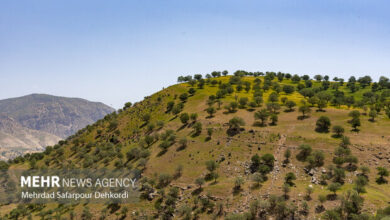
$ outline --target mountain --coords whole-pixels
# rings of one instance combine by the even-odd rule
[[[54,96],[43,94],[32,94],[26,96],[15,98],[0,100],[0,159],[7,159],[26,152],[32,151],[34,152],[43,150],[45,146],[53,145],[60,140],[72,135],[77,131],[86,126],[104,117],[105,115],[114,111],[114,109],[101,103],[93,102],[78,98],[69,98]]]
[[[379,82],[373,82],[368,78],[332,81],[318,77],[312,81],[308,76],[268,73],[262,75],[238,71],[235,76],[222,76],[203,79],[198,75],[194,77],[179,77],[180,82],[154,94],[133,105],[128,104],[122,109],[109,115],[71,136],[54,147],[48,148],[43,152],[18,157],[8,163],[9,169],[97,169],[114,169],[123,168],[136,170],[141,176],[137,182],[141,193],[139,202],[128,204],[87,203],[81,202],[70,204],[4,204],[0,212],[4,219],[37,218],[96,219],[379,219],[390,215],[390,193],[386,169],[390,169],[390,85],[385,78]]]

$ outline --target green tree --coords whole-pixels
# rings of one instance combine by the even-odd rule
[[[349,116],[353,118],[357,118],[360,117],[360,112],[358,110],[354,110],[350,112],[349,111]]]
[[[309,113],[311,112],[311,110],[309,106],[305,105],[299,107],[299,112],[303,113],[302,114],[302,119],[307,118]]]
[[[357,176],[357,177],[354,183],[355,183],[354,187],[354,191],[355,190],[359,193],[364,193],[366,192],[365,187],[368,183],[368,179],[364,176]]]
[[[342,137],[344,132],[345,131],[343,127],[339,125],[336,125],[332,127],[332,131],[333,131],[335,137]]]
[[[345,175],[345,170],[341,168],[334,168],[333,175],[333,181],[341,184],[344,183]]]
[[[283,91],[287,94],[291,94],[295,91],[295,87],[291,85],[284,85],[283,87]]]
[[[234,184],[234,191],[238,191],[242,188],[241,187],[244,183],[244,179],[241,177],[236,177]]]
[[[282,190],[284,194],[284,198],[287,200],[289,198],[288,193],[291,191],[290,186],[291,185],[285,184],[282,186]]]
[[[376,110],[372,109],[372,111],[371,109],[369,113],[370,121],[374,122],[376,117],[377,117],[378,114]]]
[[[210,137],[210,139],[213,133],[213,128],[208,128],[207,131],[208,137]]]
[[[198,122],[196,122],[193,126],[193,130],[195,135],[199,135],[201,133],[202,129],[202,123]]]
[[[267,110],[265,109],[261,109],[261,110],[254,113],[254,115],[255,119],[260,120],[261,120],[261,125],[264,126],[269,116],[269,114]]]
[[[278,94],[275,92],[273,92],[269,95],[268,100],[268,101],[273,103],[278,102]]]
[[[353,128],[354,131],[358,131],[358,127],[361,126],[360,118],[359,117],[356,117],[352,118],[349,122]]]
[[[284,159],[285,157],[284,163],[287,163],[285,164],[289,163],[289,160],[291,156],[291,152],[290,148],[287,148],[284,153]]]
[[[210,118],[213,117],[213,114],[216,113],[216,109],[213,107],[208,107],[206,110],[206,111],[209,115]]]
[[[278,121],[278,117],[277,114],[271,114],[270,118],[271,122],[272,125],[276,125],[277,121]]]
[[[306,160],[310,155],[312,151],[312,149],[310,145],[305,144],[301,144],[298,149],[301,151],[296,155],[296,158],[300,161],[306,161]]]
[[[285,103],[287,104],[285,104],[288,109],[289,112],[295,111],[294,110],[295,105],[296,107],[296,103],[293,101],[290,100]]]
[[[319,150],[316,150],[312,152],[310,156],[307,157],[307,160],[309,164],[309,168],[318,167],[319,167],[323,166],[325,157],[323,152]]]
[[[390,176],[389,175],[389,171],[386,168],[382,167],[377,167],[377,169],[378,173],[377,173],[379,177],[376,180],[377,183],[379,184],[383,184],[388,183],[387,179],[383,178],[386,177]]]
[[[214,160],[209,160],[211,161],[206,161],[205,164],[208,171],[211,172],[215,171],[217,169],[218,165]]]
[[[146,123],[148,123],[149,122],[151,118],[151,114],[149,113],[147,113],[142,116],[142,120]]]
[[[269,153],[264,154],[261,158],[261,160],[265,163],[263,164],[267,166],[272,170],[274,166],[274,163],[275,159],[273,155]]]
[[[247,97],[241,97],[239,100],[240,108],[245,108],[246,104],[247,106],[248,101],[249,101]]]
[[[327,189],[332,192],[333,192],[335,196],[337,195],[336,192],[341,188],[341,184],[337,182],[336,183],[332,183],[329,185]]]
[[[204,178],[198,178],[195,180],[195,184],[198,185],[199,189],[203,188],[202,187],[202,186],[205,182]]]
[[[234,133],[239,133],[240,131],[241,126],[244,126],[245,124],[244,120],[242,118],[238,117],[233,117],[233,118],[229,120],[229,130],[228,128],[229,133],[236,134]]]
[[[188,94],[186,93],[182,93],[179,97],[179,99],[183,102],[185,102],[188,98]]]
[[[261,183],[264,181],[263,175],[257,172],[253,174],[252,177],[252,181],[255,182],[255,187],[258,187],[260,184]]]
[[[289,185],[289,186],[293,186],[296,185],[292,182],[297,179],[296,178],[296,177],[294,173],[290,172],[286,174],[285,179],[285,183]]]
[[[187,124],[189,120],[189,114],[187,113],[183,113],[180,115],[180,119],[183,124]]]
[[[316,125],[316,130],[319,132],[328,132],[331,125],[331,123],[330,119],[326,116],[322,116],[317,120]]]
[[[232,102],[230,102],[230,104],[226,106],[225,105],[225,109],[229,110],[227,111],[231,113],[236,112],[236,111],[238,107],[238,103],[234,101]]]
[[[198,116],[198,114],[196,113],[191,113],[190,117],[192,121],[196,122],[195,121],[197,120]]]

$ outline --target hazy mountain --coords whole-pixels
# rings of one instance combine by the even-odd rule
[[[0,100],[0,159],[10,158],[28,151],[39,151],[48,145],[52,145],[68,136],[73,134],[80,129],[104,117],[105,115],[114,111],[114,109],[102,103],[96,102],[92,102],[78,98],[70,98],[60,97],[43,94],[34,94],[21,97]]]

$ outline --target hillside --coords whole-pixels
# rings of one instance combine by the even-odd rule
[[[92,125],[82,129],[75,134],[44,152],[19,157],[11,162],[9,169],[66,168],[121,168],[136,169],[143,175],[139,181],[141,194],[140,203],[120,204],[115,209],[105,204],[84,204],[59,205],[55,204],[27,205],[4,204],[0,210],[0,215],[11,220],[21,216],[34,218],[61,216],[67,219],[72,216],[76,219],[256,219],[327,219],[381,219],[390,213],[390,208],[385,209],[390,201],[390,192],[386,172],[381,172],[382,178],[376,173],[390,168],[390,82],[384,77],[378,82],[372,82],[369,77],[351,78],[346,82],[337,78],[333,81],[316,75],[315,80],[308,77],[278,73],[252,73],[237,71],[234,76],[222,76],[218,71],[204,79],[201,75],[179,77],[179,83],[147,97],[142,101],[133,105],[129,103],[119,111],[106,116]]]
[[[4,159],[12,158],[29,151],[42,151],[45,146],[52,145],[65,138],[73,134],[87,125],[91,124],[115,110],[101,103],[91,102],[83,99],[59,97],[42,94],[34,94],[26,96],[2,100],[0,100],[0,150]]]

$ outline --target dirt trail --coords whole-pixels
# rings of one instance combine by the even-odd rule
[[[268,188],[267,191],[268,194],[276,187],[275,184],[276,181],[279,175],[279,179],[280,177],[280,172],[282,168],[282,162],[284,159],[285,144],[287,135],[281,135],[276,148],[274,152],[275,161],[273,170],[270,174],[271,183]]]

